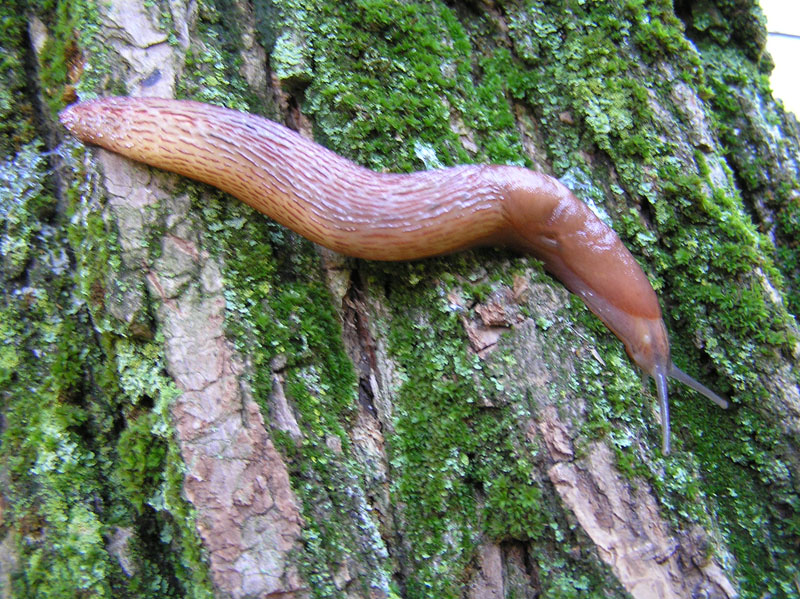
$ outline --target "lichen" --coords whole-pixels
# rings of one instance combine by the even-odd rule
[[[480,543],[525,542],[537,570],[542,576],[542,592],[548,596],[570,596],[567,589],[603,589],[612,594],[621,592],[606,569],[596,557],[571,555],[563,549],[578,542],[551,488],[541,482],[546,479],[540,449],[528,439],[524,425],[540,407],[529,402],[525,380],[515,380],[509,375],[520,368],[512,353],[504,355],[499,348],[487,361],[469,351],[462,320],[463,312],[447,296],[456,289],[465,299],[482,295],[487,284],[497,289],[503,282],[486,283],[484,265],[474,253],[454,259],[427,261],[424,266],[411,264],[401,269],[402,280],[416,279],[414,287],[391,285],[398,277],[398,267],[372,265],[361,272],[368,290],[391,289],[384,299],[392,320],[378,325],[388,330],[390,352],[402,369],[402,385],[394,399],[394,434],[387,439],[389,457],[394,471],[393,500],[400,508],[404,540],[408,547],[405,587],[408,597],[462,597],[465,572],[469,569]],[[553,564],[558,564],[559,576],[551,575]]]
[[[117,247],[102,218],[102,206],[93,202],[88,188],[79,184],[71,190],[67,224],[56,230],[47,223],[28,241],[29,263],[24,286],[15,281],[4,295],[5,378],[3,454],[12,482],[8,493],[22,565],[15,583],[19,597],[60,597],[77,591],[92,597],[117,596],[114,589],[144,595],[208,597],[208,583],[191,515],[182,497],[182,465],[172,437],[169,406],[177,392],[163,374],[163,361],[155,344],[131,342],[125,338],[126,323],[116,321],[107,313],[102,289],[111,268],[120,270]],[[106,542],[112,530],[136,524],[143,528],[126,543],[125,554],[139,576],[129,578]],[[170,551],[141,532],[149,527],[178,551]],[[84,342],[95,334],[102,342],[96,346]],[[15,172],[22,182],[30,173],[21,169]],[[67,252],[74,258],[74,271],[65,258]],[[149,456],[146,473],[142,471],[143,456]],[[36,201],[48,202],[45,192]],[[40,164],[38,176],[45,178]]]
[[[700,52],[687,42],[677,20],[666,3],[627,2],[621,12],[587,2],[560,14],[532,1],[524,10],[511,8],[512,31],[531,70],[516,77],[516,95],[530,102],[549,133],[546,138],[556,173],[576,165],[587,168],[585,156],[601,150],[613,166],[616,180],[607,184],[612,193],[606,208],[623,225],[615,227],[635,253],[648,261],[644,264],[664,302],[676,362],[708,383],[754,409],[741,409],[737,419],[703,403],[690,407],[684,404],[682,389],[673,388],[673,403],[679,434],[689,440],[695,464],[672,458],[668,485],[655,468],[649,475],[635,468],[658,489],[664,506],[676,517],[709,524],[709,513],[720,513],[732,535],[727,540],[742,554],[741,573],[747,573],[743,591],[757,592],[756,572],[766,567],[784,585],[794,577],[794,565],[784,560],[774,568],[765,562],[767,553],[783,554],[784,550],[769,548],[742,524],[762,490],[760,484],[742,480],[740,452],[757,458],[756,479],[777,480],[776,501],[785,502],[785,478],[774,473],[787,472],[788,465],[775,456],[784,441],[778,427],[756,408],[766,399],[755,379],[755,372],[771,372],[756,346],[790,349],[795,341],[790,317],[768,297],[759,272],[780,288],[784,283],[772,258],[772,244],[759,233],[741,194],[752,193],[752,186],[738,187],[740,170],[758,171],[759,166],[717,149],[705,149],[701,160],[679,152],[679,139],[691,139],[689,124],[668,98],[673,81],[660,69],[642,71],[637,62],[657,63],[668,56],[670,72],[716,106],[731,106],[729,114],[721,110],[711,113],[720,132],[736,130],[737,148],[748,142],[734,116],[741,101],[731,101],[730,76],[767,94],[759,70],[760,50],[747,38],[744,56],[731,46],[723,56],[715,46],[701,46]],[[614,436],[612,423],[623,419],[626,429],[640,418],[636,386],[630,383],[618,400],[611,401],[614,385],[595,386],[592,393],[599,397],[587,426],[613,436],[621,458],[632,441]],[[727,382],[712,380],[682,331],[692,331]],[[717,14],[737,39],[739,22],[759,22],[760,15],[727,8]],[[780,520],[761,513],[758,527],[765,525],[789,548],[796,533],[786,530]],[[567,32],[549,44],[539,39],[535,55],[526,51],[530,29]],[[627,368],[614,347],[611,354],[600,352],[617,380]],[[569,123],[560,118],[565,110],[584,127],[584,138],[575,136]],[[737,478],[747,499],[730,498],[728,480]],[[723,180],[708,165],[727,163],[738,171],[727,170]],[[691,482],[701,472],[708,483],[702,494]],[[625,206],[646,205],[647,222]],[[592,172],[601,186],[607,178],[604,166]],[[728,497],[723,506],[713,505],[713,496]],[[597,379],[598,371],[582,377],[581,383]],[[737,280],[737,294],[730,294],[730,280]],[[715,82],[728,77],[727,90]],[[693,475],[678,475],[686,468]],[[783,256],[792,251],[784,245]],[[797,504],[796,495],[787,502]]]

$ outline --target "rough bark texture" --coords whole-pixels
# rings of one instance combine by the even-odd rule
[[[800,597],[800,347],[796,319],[800,305],[800,151],[797,122],[770,98],[761,11],[749,0],[566,2],[217,1],[6,2],[0,10],[0,209],[3,288],[0,321],[0,477],[0,597],[470,597]],[[613,336],[533,260],[492,249],[404,265],[351,260],[317,248],[220,192],[76,143],[56,126],[55,112],[71,101],[110,93],[192,98],[267,115],[370,168],[400,171],[471,162],[522,164],[557,175],[612,224],[646,270],[662,299],[677,364],[734,402],[726,413],[673,385],[674,455],[661,456],[655,400]]]

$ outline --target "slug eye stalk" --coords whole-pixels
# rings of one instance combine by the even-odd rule
[[[661,366],[656,366],[653,375],[656,385],[659,402],[662,426],[662,454],[667,455],[671,452],[670,435],[670,424],[667,375]]]
[[[681,370],[672,362],[669,369],[669,376],[674,379],[684,384],[705,396],[721,408],[726,409],[729,407],[729,402],[695,379]]]
[[[670,423],[667,379],[671,378],[684,384],[705,396],[723,409],[728,409],[729,402],[692,377],[681,370],[671,361],[666,369],[660,365],[655,365],[652,376],[655,380],[660,409],[662,425],[662,451],[665,456],[671,452],[670,433]]]

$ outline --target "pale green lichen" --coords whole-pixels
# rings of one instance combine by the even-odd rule
[[[22,147],[12,160],[0,163],[0,222],[2,222],[2,235],[0,239],[0,258],[2,262],[3,279],[11,280],[22,274],[26,267],[30,258],[30,250],[35,236],[41,232],[41,218],[47,210],[52,208],[52,202],[46,191],[41,174],[47,165],[42,153],[42,147],[39,142]]]
[[[310,83],[313,77],[313,71],[310,57],[309,40],[299,37],[300,33],[296,29],[285,32],[278,37],[270,57],[270,62],[275,75],[287,89],[302,89]]]

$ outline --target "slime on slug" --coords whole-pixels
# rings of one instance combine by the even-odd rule
[[[485,245],[507,246],[536,257],[595,313],[624,344],[629,357],[655,380],[661,414],[664,454],[671,452],[667,378],[684,383],[726,409],[728,402],[675,366],[670,357],[669,342],[658,299],[648,279],[617,235],[565,186],[552,177],[520,167],[491,165],[473,165],[404,174],[378,173],[362,167],[276,123],[257,116],[197,102],[160,99],[118,97],[76,104],[61,112],[60,121],[76,137],[138,161],[208,183],[232,195],[312,241],[346,255],[373,260],[413,260]]]

